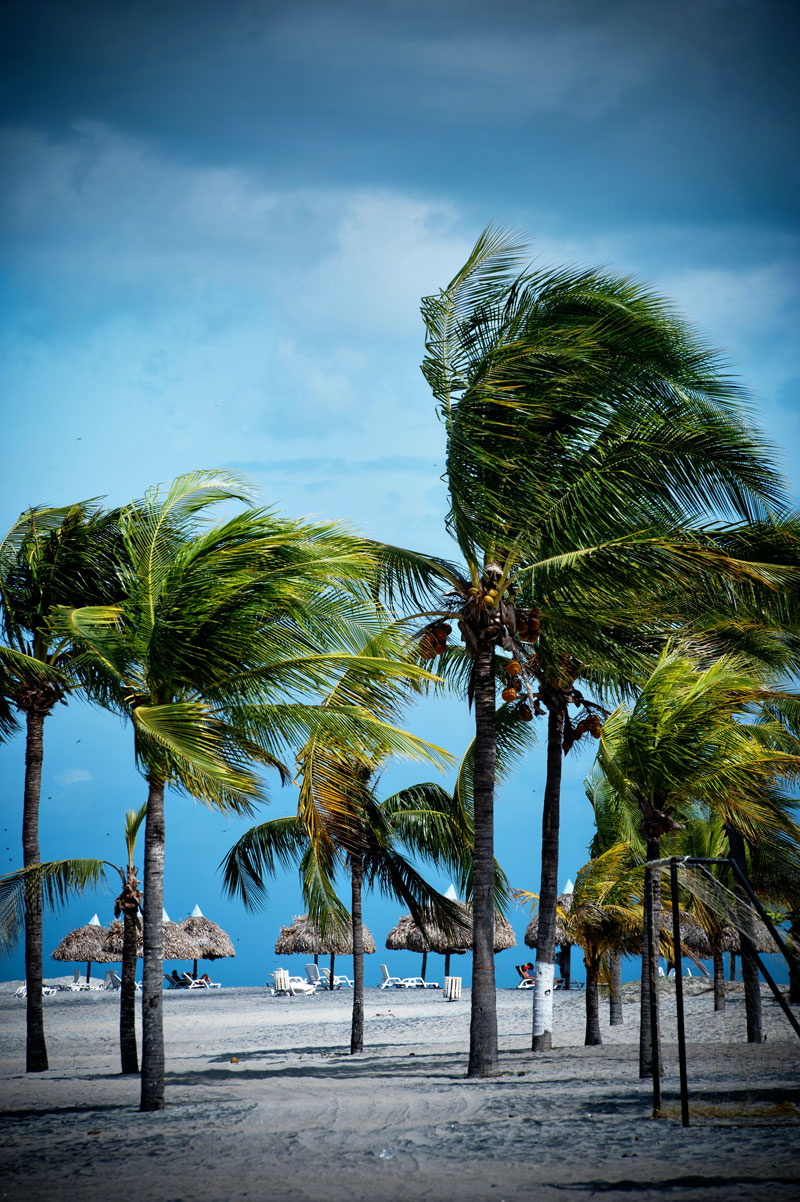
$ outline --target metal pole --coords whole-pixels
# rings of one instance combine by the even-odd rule
[[[658,869],[648,864],[646,871],[646,900],[649,962],[648,970],[650,989],[649,1006],[651,1026],[651,1051],[653,1106],[653,1118],[658,1117],[662,1102],[661,1091],[661,1076],[659,1036],[659,1025],[658,966],[658,954],[659,944],[655,927],[653,872]]]
[[[682,1127],[689,1127],[688,1081],[687,1074],[682,973],[682,961],[680,939],[680,922],[678,890],[677,860],[673,858],[670,864],[672,900],[673,934],[673,955],[676,977],[676,1001],[680,1080]]]

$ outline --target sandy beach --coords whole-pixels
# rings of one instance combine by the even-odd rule
[[[164,1202],[283,1198],[337,1202],[429,1200],[608,1199],[794,1200],[800,1176],[800,1044],[771,998],[764,1001],[766,1042],[758,1047],[744,1044],[744,1001],[734,990],[723,1015],[714,1016],[708,991],[686,1000],[693,1126],[680,1127],[674,1001],[664,997],[665,1119],[651,1119],[650,1084],[637,1078],[637,1003],[626,1003],[624,1027],[609,1028],[606,1005],[602,1006],[603,1047],[583,1048],[583,995],[556,995],[555,1051],[535,1056],[530,1050],[531,996],[511,989],[497,992],[502,1076],[487,1082],[466,1081],[470,993],[450,1004],[438,992],[366,990],[366,1053],[347,1055],[351,997],[348,992],[293,998],[272,997],[266,988],[164,993],[168,1108],[159,1114],[138,1113],[138,1079],[119,1076],[117,995],[104,993],[58,994],[44,1000],[51,1070],[28,1077],[23,1071],[25,1009],[5,985],[0,993],[0,1198],[15,1202],[141,1198]]]

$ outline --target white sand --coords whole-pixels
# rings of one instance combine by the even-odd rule
[[[535,1055],[530,1051],[531,995],[507,989],[498,993],[502,1077],[485,1082],[466,1081],[470,994],[449,1005],[439,993],[366,990],[366,1053],[355,1058],[348,1055],[351,996],[347,992],[303,998],[272,998],[264,988],[164,994],[167,1053],[167,1109],[159,1114],[138,1113],[138,1079],[119,1076],[117,994],[59,994],[44,1000],[51,1070],[34,1076],[23,1073],[25,1004],[0,991],[0,1198],[16,1202],[142,1199],[155,1202],[291,1199],[392,1202],[583,1199],[595,1194],[611,1202],[624,1199],[789,1202],[800,1197],[800,1044],[771,998],[764,1003],[767,1043],[756,1047],[745,1045],[742,996],[731,996],[725,1015],[714,1016],[708,992],[688,999],[689,1081],[693,1104],[703,1106],[687,1131],[676,1118],[650,1120],[650,1084],[637,1078],[637,1004],[625,1006],[625,1027],[609,1028],[606,1005],[601,1007],[604,1047],[583,1049],[583,994],[556,995],[556,1051]],[[665,1106],[677,1115],[678,1087],[673,1001],[664,1001]]]

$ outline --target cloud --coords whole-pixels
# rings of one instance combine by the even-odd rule
[[[94,779],[93,775],[89,770],[82,768],[74,768],[59,772],[55,777],[56,783],[62,786],[67,786],[89,782]]]
[[[419,297],[447,279],[469,248],[469,238],[459,229],[460,215],[450,204],[431,198],[415,198],[385,189],[278,189],[246,170],[203,166],[170,160],[142,142],[95,123],[75,123],[66,139],[54,140],[37,131],[13,129],[0,133],[0,156],[8,168],[2,215],[8,241],[7,256],[18,283],[40,289],[51,311],[61,303],[60,320],[79,320],[113,304],[159,312],[179,305],[206,313],[216,329],[259,306],[286,320],[390,336],[416,325]]]

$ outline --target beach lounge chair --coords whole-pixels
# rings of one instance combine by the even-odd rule
[[[534,987],[535,983],[535,979],[531,977],[523,977],[518,983],[516,987],[518,989],[529,989]]]
[[[188,988],[203,988],[207,989],[222,988],[221,983],[214,982],[209,979],[204,979],[204,977],[197,978],[193,977],[187,972],[182,975],[188,979]]]
[[[401,983],[404,988],[427,988],[431,989],[439,987],[438,983],[430,982],[425,981],[422,977],[410,977],[401,979]]]
[[[74,970],[73,981],[58,986],[59,991],[76,992],[88,991],[90,988],[89,984],[82,980],[81,970],[79,968]]]
[[[354,988],[354,982],[344,975],[335,975],[333,979],[333,989],[348,987],[349,988]],[[330,990],[331,985],[330,969],[322,966],[319,970],[324,980],[324,986]]]
[[[14,997],[23,999],[27,999],[27,985],[24,981],[15,992]],[[50,996],[58,992],[57,987],[49,986],[42,984],[42,992],[43,996]]]
[[[306,976],[308,983],[314,987],[315,991],[328,988],[327,980],[320,974],[320,970],[317,964],[310,963],[305,966]]]
[[[176,979],[169,974],[164,973],[164,979],[169,989],[181,989],[186,988],[186,984],[182,978],[183,977]]]
[[[298,976],[290,976],[288,970],[279,968],[272,975],[273,982],[272,995],[285,995],[289,996],[302,995],[309,995],[316,992],[316,988]]]
[[[449,1001],[459,1000],[461,997],[462,978],[460,976],[454,977],[445,977],[444,994],[444,1000]]]
[[[180,974],[184,987],[191,990],[194,989],[202,989],[206,988],[206,983],[203,981],[197,980],[191,976],[191,974],[187,972],[183,972]]]
[[[112,991],[121,989],[121,979],[118,973],[114,970],[107,970],[104,976],[104,989]]]
[[[383,978],[379,986],[381,989],[390,988],[404,988],[402,978],[390,976],[388,968],[385,964],[381,964],[380,967]]]

